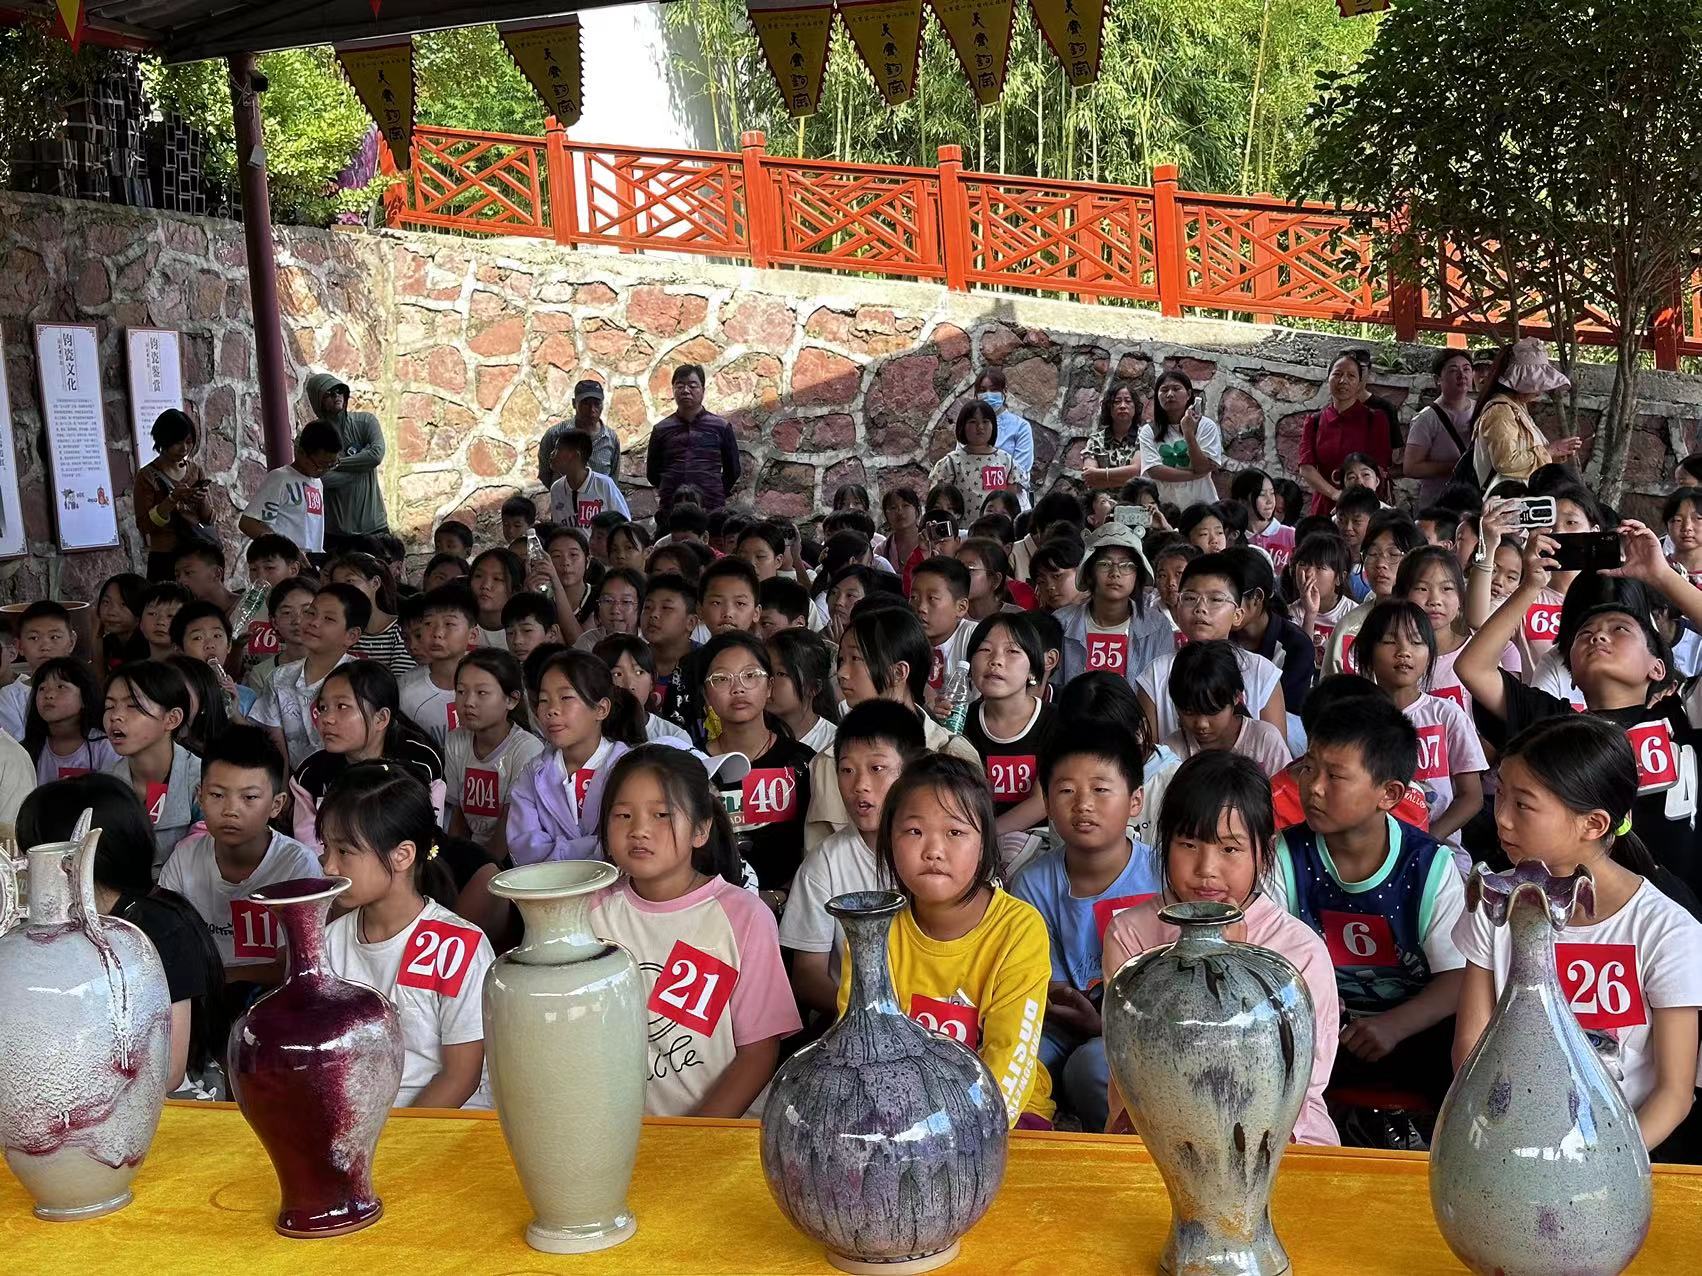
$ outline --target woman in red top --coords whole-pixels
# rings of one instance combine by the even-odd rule
[[[1365,382],[1359,365],[1351,354],[1342,354],[1329,366],[1328,381],[1331,403],[1310,417],[1304,426],[1298,457],[1300,479],[1312,493],[1309,513],[1329,514],[1340,494],[1340,470],[1348,454],[1361,451],[1374,459],[1385,474],[1392,461],[1393,425],[1384,411],[1361,400]]]

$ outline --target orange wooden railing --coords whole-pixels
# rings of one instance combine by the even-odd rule
[[[959,146],[941,146],[937,168],[867,165],[769,156],[761,132],[745,133],[738,153],[607,146],[570,140],[551,118],[543,138],[436,128],[416,129],[411,170],[385,200],[388,224],[480,234],[530,236],[563,244],[693,253],[766,267],[783,265],[940,281],[956,291],[976,286],[1153,303],[1167,316],[1207,310],[1268,322],[1290,319],[1350,321],[1386,326],[1405,341],[1429,331],[1459,336],[1490,331],[1441,251],[1423,286],[1388,280],[1369,271],[1370,239],[1332,205],[1183,191],[1175,165],[1157,166],[1152,187],[1119,186],[965,171]],[[1660,368],[1676,368],[1682,355],[1702,355],[1702,301],[1675,302],[1643,340]],[[1577,332],[1584,343],[1612,344],[1614,332],[1603,322],[1586,322]],[[1548,335],[1539,304],[1521,313],[1521,331]]]

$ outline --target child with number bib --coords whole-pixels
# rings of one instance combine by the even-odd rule
[[[1698,1007],[1702,1005],[1702,925],[1648,881],[1656,865],[1632,827],[1630,809],[1639,787],[1638,766],[1624,732],[1600,716],[1568,714],[1536,723],[1510,741],[1502,757],[1496,823],[1502,847],[1511,861],[1539,860],[1549,872],[1563,877],[1586,868],[1593,880],[1593,910],[1579,910],[1555,938],[1555,965],[1567,1003],[1638,1118],[1642,1134],[1655,1159],[1692,1107],[1698,1062]],[[1463,1064],[1489,1022],[1510,970],[1510,930],[1493,926],[1483,909],[1460,917],[1453,936],[1468,963],[1459,1003],[1454,1049],[1454,1064]]]
[[[591,927],[602,939],[622,945],[634,956],[649,988],[649,1074],[644,1111],[651,1115],[737,1118],[757,1114],[778,1063],[780,1042],[801,1027],[785,971],[773,913],[739,884],[740,866],[728,817],[715,797],[701,761],[685,750],[657,743],[628,751],[612,767],[593,840],[602,842],[623,878],[597,897],[591,911]]]
[[[1438,545],[1415,549],[1406,556],[1397,574],[1394,596],[1422,608],[1432,629],[1436,655],[1432,663],[1428,691],[1433,695],[1455,702],[1471,718],[1471,699],[1453,668],[1472,631],[1465,617],[1466,583],[1458,559],[1450,548]],[[1521,667],[1518,649],[1510,643],[1503,652],[1501,667],[1518,675]]]
[[[1011,454],[993,445],[997,432],[997,414],[990,406],[976,400],[965,404],[959,411],[955,428],[957,447],[936,462],[930,473],[930,486],[951,485],[978,506],[986,493],[1010,489],[1021,491],[1026,486],[1028,477]]]
[[[1037,910],[998,886],[999,852],[991,794],[978,765],[931,753],[908,764],[884,801],[876,851],[884,874],[896,883],[909,904],[893,919],[888,941],[888,962],[899,1007],[914,1020],[975,1050],[999,1084],[1011,1126],[1049,1129],[1054,1111],[1050,1078],[1038,1059],[1050,970],[1046,926]],[[839,988],[838,1009],[842,1014],[849,994],[849,980]]]
[[[324,845],[324,873],[349,878],[351,885],[336,900],[346,911],[328,926],[325,936],[326,960],[334,973],[383,992],[399,1013],[404,1051],[402,1079],[395,1106],[430,1108],[491,1107],[484,1075],[483,983],[495,955],[483,932],[449,909],[456,892],[449,870],[438,857],[437,825],[428,791],[407,771],[391,762],[364,762],[352,767],[333,785],[319,813],[319,835]]]
[[[1037,627],[1026,613],[991,616],[977,624],[968,645],[972,683],[980,698],[969,707],[963,734],[980,755],[991,787],[1000,836],[1025,832],[1045,823],[1045,796],[1038,784],[1038,760],[1056,729],[1055,712],[1038,693],[1045,674],[1044,651]]]
[[[1086,601],[1059,610],[1055,615],[1065,635],[1061,682],[1066,684],[1084,672],[1108,672],[1124,677],[1132,686],[1143,669],[1176,646],[1169,620],[1157,608],[1148,608],[1143,597],[1152,583],[1139,536],[1131,529],[1113,522],[1093,530],[1086,539],[1087,554],[1078,571],[1078,587],[1089,596]]]
[[[539,669],[531,700],[533,715],[547,749],[519,774],[511,792],[506,828],[509,855],[516,864],[562,859],[603,858],[597,824],[610,768],[631,747],[646,742],[635,699],[614,683],[609,667],[590,653],[568,650],[549,656]]]
[[[85,662],[72,658],[55,658],[45,661],[33,672],[22,743],[35,764],[38,784],[107,771],[119,760],[102,728],[102,698],[96,676]]]
[[[544,743],[530,732],[521,667],[515,657],[507,651],[484,648],[464,657],[456,673],[458,727],[449,733],[445,761],[446,802],[449,809],[448,831],[456,837],[467,837],[481,845],[492,863],[501,863],[507,856],[506,827],[509,801],[515,779],[543,753]]]
[[[164,663],[150,660],[122,666],[109,680],[104,703],[103,728],[117,758],[108,771],[131,786],[146,809],[155,834],[153,869],[156,876],[196,818],[196,793],[201,781],[202,761],[176,742],[191,712],[190,694],[182,675]]]

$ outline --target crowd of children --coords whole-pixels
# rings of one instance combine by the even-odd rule
[[[1464,908],[1468,867],[1530,859],[1595,875],[1596,909],[1559,935],[1563,988],[1662,1158],[1694,1159],[1702,941],[1697,749],[1702,743],[1702,489],[1682,488],[1665,505],[1663,530],[1616,517],[1563,465],[1493,487],[1435,481],[1415,514],[1392,507],[1389,475],[1364,455],[1347,456],[1332,512],[1307,515],[1297,486],[1250,469],[1224,474],[1220,437],[1182,373],[1166,371],[1150,408],[1128,384],[1106,398],[1107,439],[1084,485],[1065,476],[1042,492],[995,440],[997,414],[972,402],[925,492],[899,486],[879,501],[846,484],[821,522],[801,526],[730,505],[710,512],[688,483],[654,521],[635,521],[619,485],[589,466],[591,439],[570,429],[555,439],[548,501],[508,500],[492,544],[461,522],[441,523],[422,562],[385,537],[322,554],[316,481],[331,462],[313,425],[245,513],[247,589],[232,590],[225,554],[202,539],[176,553],[174,582],[116,575],[95,596],[92,661],[62,604],[36,601],[17,618],[15,678],[0,689],[0,727],[36,770],[20,834],[61,837],[62,812],[92,805],[103,830],[99,898],[155,936],[185,1022],[173,1055],[183,1094],[219,1096],[217,1026],[280,976],[280,936],[252,893],[272,881],[323,873],[349,878],[326,942],[333,967],[386,991],[400,1009],[407,1051],[401,1103],[487,1105],[479,998],[484,968],[518,937],[518,916],[485,885],[505,865],[606,857],[622,876],[592,907],[599,934],[630,947],[652,987],[648,1111],[732,1117],[756,1112],[780,1058],[829,1024],[845,998],[843,934],[826,904],[844,892],[891,887],[909,901],[890,932],[889,965],[903,1011],[982,1054],[1017,1125],[1128,1129],[1100,1036],[1103,982],[1124,960],[1175,937],[1158,913],[1168,901],[1229,901],[1245,914],[1231,934],[1287,954],[1310,987],[1318,1031],[1299,1141],[1422,1148],[1439,1100],[1488,1019],[1507,973],[1507,936]]]

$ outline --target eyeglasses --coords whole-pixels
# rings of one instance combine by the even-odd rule
[[[1235,606],[1239,600],[1226,594],[1204,594],[1194,591],[1184,591],[1178,595],[1178,603],[1185,608],[1196,608],[1203,605],[1213,610]]]
[[[1406,552],[1397,547],[1384,547],[1376,549],[1369,549],[1365,551],[1363,557],[1366,562],[1400,562],[1404,557]]]
[[[1094,562],[1094,569],[1098,574],[1110,577],[1119,577],[1134,574],[1137,570],[1137,564],[1130,560],[1101,559]]]
[[[769,678],[769,673],[759,668],[752,667],[735,673],[719,672],[708,675],[704,681],[706,687],[721,690],[731,686],[736,686],[742,690],[753,690]]]

